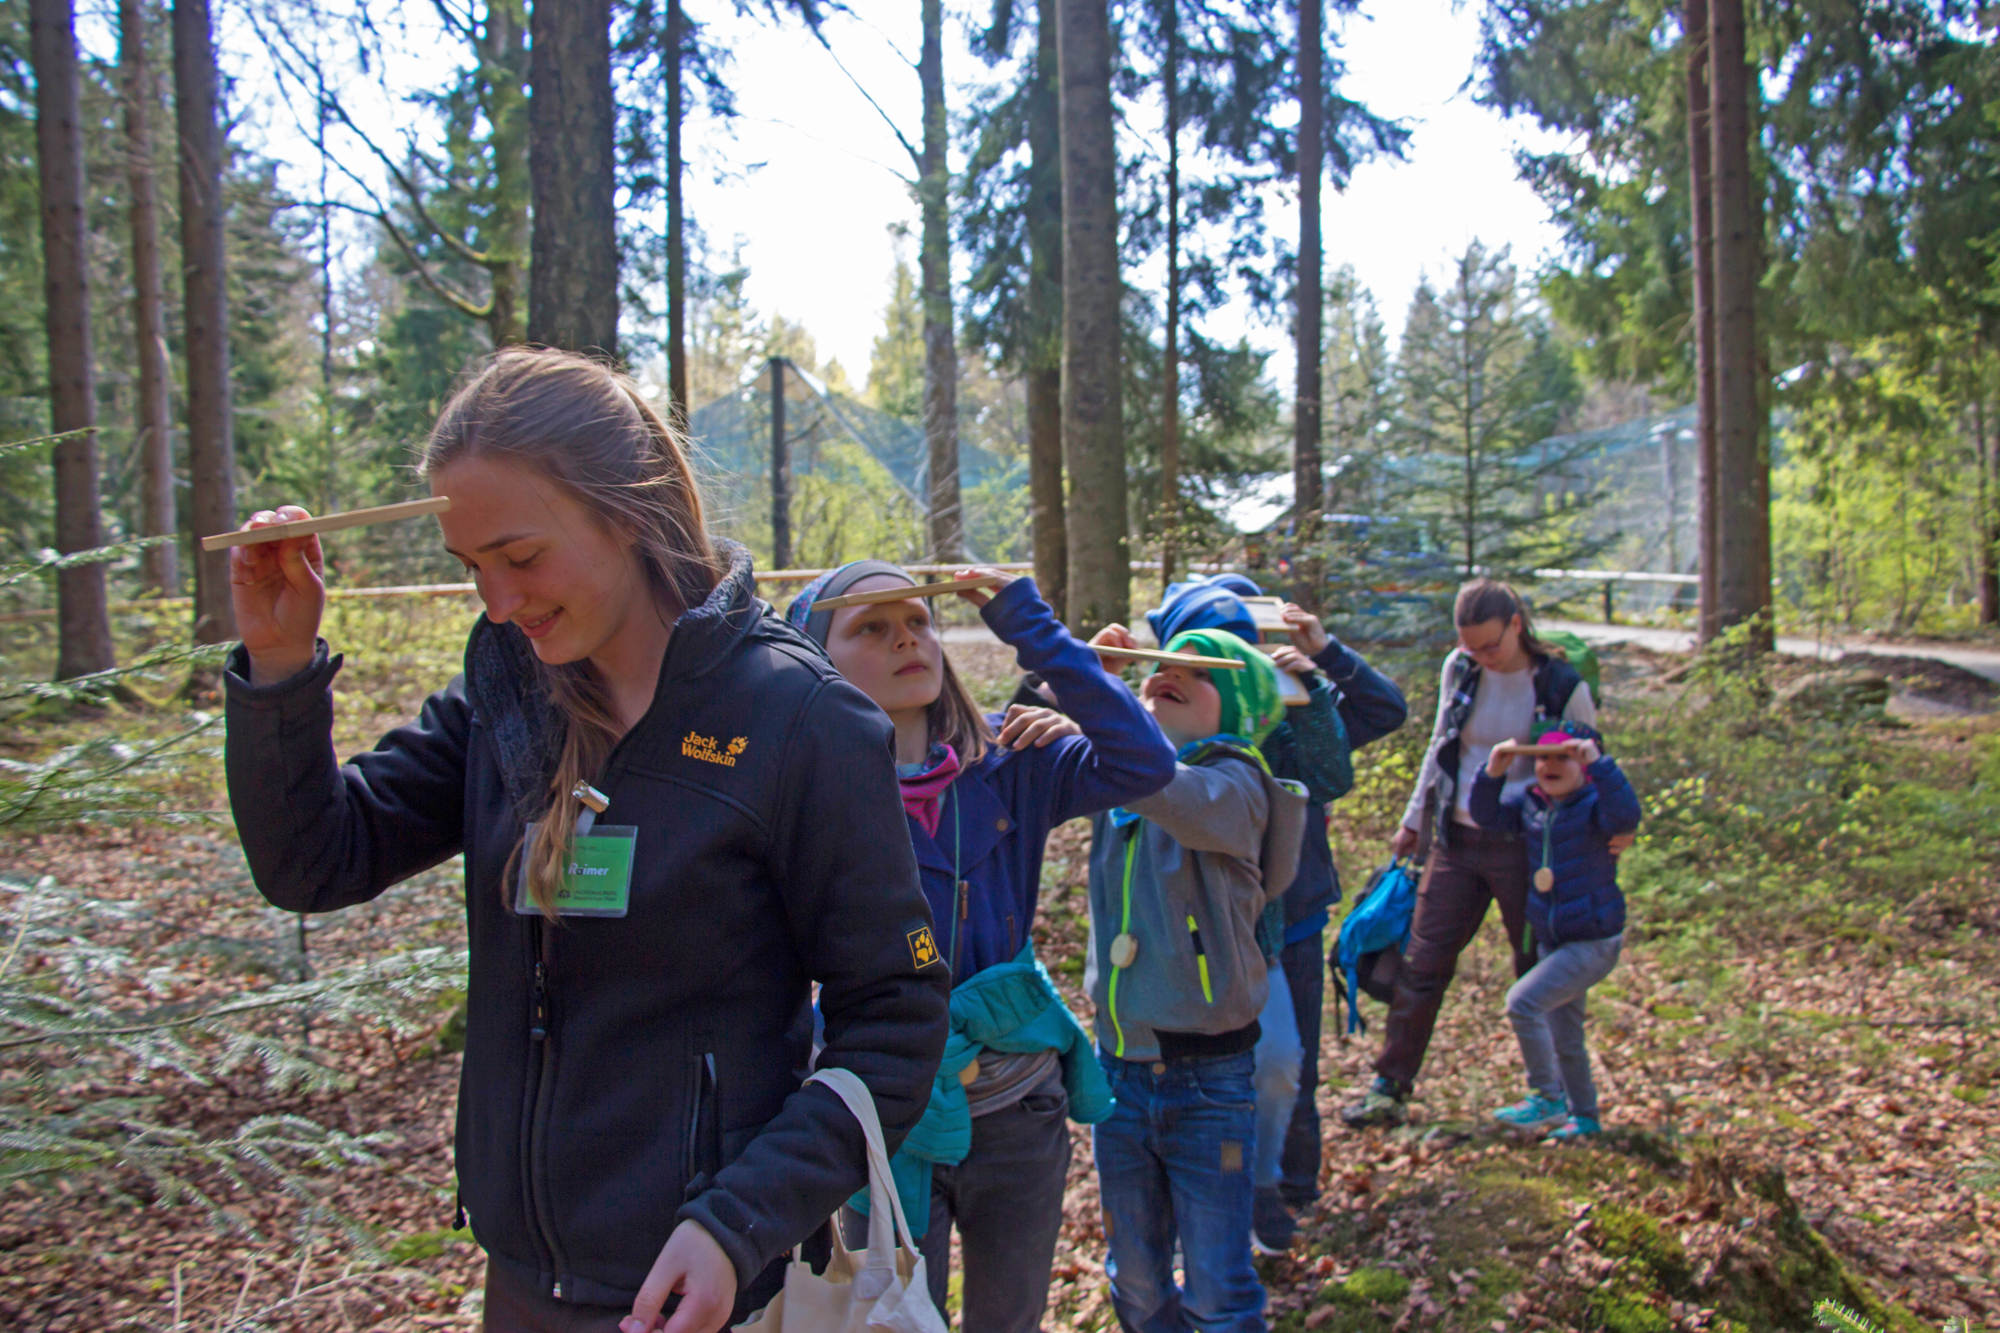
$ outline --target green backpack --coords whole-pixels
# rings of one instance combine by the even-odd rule
[[[1603,703],[1598,656],[1593,647],[1585,640],[1571,631],[1541,630],[1535,636],[1549,647],[1560,650],[1563,656],[1589,686],[1594,701],[1601,707]]]

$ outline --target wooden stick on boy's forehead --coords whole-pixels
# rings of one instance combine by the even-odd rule
[[[1202,656],[1177,652],[1138,648],[1123,648],[1106,645],[1089,645],[1101,656],[1109,656],[1212,669],[1247,670],[1247,663],[1239,659]]]
[[[448,496],[435,496],[424,499],[350,511],[208,536],[202,539],[202,550],[213,551],[235,546],[259,544],[448,511],[452,502]]]

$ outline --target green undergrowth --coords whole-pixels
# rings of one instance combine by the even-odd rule
[[[1925,1327],[1905,1310],[1874,1298],[1803,1218],[1779,1175],[1712,1155],[1684,1164],[1641,1135],[1603,1149],[1554,1150],[1473,1140],[1445,1152],[1460,1161],[1425,1183],[1392,1193],[1365,1212],[1338,1215],[1318,1231],[1301,1264],[1310,1273],[1322,1255],[1338,1265],[1306,1306],[1273,1322],[1278,1333],[1375,1333],[1398,1325],[1470,1333],[1502,1326],[1525,1327],[1536,1317],[1557,1327],[1620,1333],[1670,1333],[1686,1314],[1705,1309],[1716,1333],[1786,1333],[1811,1327],[1815,1302],[1834,1299],[1896,1333]],[[1699,1220],[1711,1223],[1693,1251],[1682,1239],[1684,1229]]]

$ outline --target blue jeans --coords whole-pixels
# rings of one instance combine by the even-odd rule
[[[1098,1055],[1117,1100],[1112,1116],[1093,1128],[1094,1157],[1099,1172],[1113,1306],[1125,1333],[1263,1333],[1263,1290],[1252,1264],[1250,1237],[1253,1216],[1256,1104],[1253,1086],[1254,1054],[1155,1062],[1123,1061],[1102,1052]],[[1185,1288],[1174,1283],[1173,1262],[1176,1237],[1182,1249]]]
[[[1253,1182],[1258,1189],[1277,1189],[1281,1179],[1281,1160],[1299,1095],[1303,1051],[1291,989],[1280,961],[1272,960],[1268,968],[1270,987],[1267,1001],[1259,1017],[1261,1036],[1255,1051],[1256,1133],[1257,1148]]]
[[[1539,960],[1508,992],[1505,1006],[1521,1047],[1529,1087],[1549,1098],[1567,1097],[1571,1114],[1598,1119],[1599,1110],[1585,1037],[1587,990],[1608,976],[1618,962],[1623,935],[1607,939],[1566,943],[1551,949],[1541,946]]]

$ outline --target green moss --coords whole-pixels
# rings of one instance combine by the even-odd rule
[[[1626,1260],[1644,1271],[1640,1281],[1649,1289],[1657,1288],[1678,1296],[1690,1292],[1692,1274],[1685,1251],[1678,1238],[1663,1230],[1653,1218],[1643,1212],[1614,1203],[1598,1206],[1592,1217],[1600,1249],[1608,1255]]]
[[[1367,1267],[1356,1271],[1334,1289],[1333,1293],[1336,1299],[1353,1304],[1392,1304],[1402,1301],[1408,1294],[1411,1284],[1410,1279],[1394,1270],[1380,1267]]]
[[[1966,1103],[1973,1105],[1983,1104],[1987,1099],[1990,1091],[1988,1087],[1959,1085],[1949,1089],[1952,1096]]]
[[[1683,1021],[1691,1019],[1695,1016],[1695,1010],[1690,1006],[1678,1004],[1661,1004],[1654,1007],[1653,1012],[1656,1017],[1670,1021]]]
[[[1608,1333],[1672,1333],[1675,1324],[1668,1315],[1634,1294],[1624,1292],[1599,1290],[1590,1296],[1590,1309]]]
[[[432,1231],[410,1233],[392,1238],[382,1246],[384,1255],[392,1265],[416,1263],[441,1257],[452,1247],[474,1243],[469,1229],[444,1228]]]

